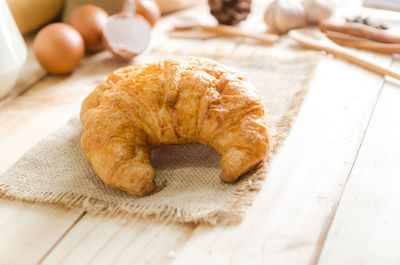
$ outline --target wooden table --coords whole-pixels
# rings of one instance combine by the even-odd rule
[[[68,210],[57,206],[37,205],[0,199],[0,264],[230,264],[281,264],[290,265],[317,264],[321,265],[400,264],[400,84],[343,61],[327,56],[317,68],[310,90],[290,135],[282,147],[263,186],[241,224],[227,227],[215,227],[166,224],[149,220],[112,218],[95,216],[78,209]],[[77,110],[83,97],[111,70],[121,65],[105,52],[86,58],[72,75],[59,77],[45,74],[33,59],[29,61],[19,86],[28,91],[0,107],[0,172],[4,171],[35,143],[60,126]],[[242,49],[262,49],[273,52],[279,51],[279,44],[274,47],[267,47],[230,39],[213,39],[200,42],[202,46],[233,52]],[[367,14],[388,19],[400,19],[400,15],[381,11],[361,10],[359,1],[342,1],[340,12],[351,14]],[[360,52],[380,63],[400,72],[400,62],[388,55]],[[246,25],[254,30],[263,30],[259,15],[266,4],[259,1],[255,13]],[[171,18],[167,18],[158,25],[161,30]]]

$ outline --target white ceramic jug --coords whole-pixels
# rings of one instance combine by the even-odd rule
[[[26,59],[27,51],[25,43],[21,35],[5,0],[0,0],[0,99],[9,93],[14,85],[17,79],[21,69]]]

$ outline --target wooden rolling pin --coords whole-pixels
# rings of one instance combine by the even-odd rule
[[[379,29],[374,28],[370,26],[364,25],[360,23],[344,22],[338,22],[331,20],[323,20],[319,25],[321,31],[324,32],[331,31],[335,32],[339,32],[347,34],[366,39],[373,40],[379,42],[400,44],[400,35],[396,35],[389,33],[385,30]]]
[[[346,46],[361,49],[386,53],[392,54],[395,53],[400,53],[400,44],[385,43],[373,41],[371,40],[362,38],[339,32],[331,31],[326,31],[325,33],[328,38],[334,42],[342,46]]]

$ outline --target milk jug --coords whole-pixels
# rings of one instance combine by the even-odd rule
[[[27,51],[24,40],[21,35],[5,0],[0,0],[0,99],[8,94],[12,89],[20,73],[20,71],[26,59]]]

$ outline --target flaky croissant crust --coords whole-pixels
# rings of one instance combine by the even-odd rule
[[[253,87],[243,76],[234,70],[208,59],[196,57],[188,57],[179,59],[169,59],[152,64],[141,64],[121,68],[111,73],[106,82],[98,86],[83,102],[80,117],[84,127],[81,140],[84,153],[102,180],[109,185],[136,195],[150,194],[155,188],[154,180],[156,173],[150,163],[150,150],[162,144],[201,143],[215,149],[221,156],[222,173],[220,177],[224,182],[233,182],[264,159],[269,149],[269,143],[262,101]]]

